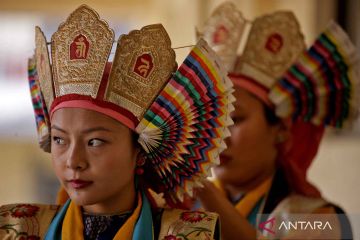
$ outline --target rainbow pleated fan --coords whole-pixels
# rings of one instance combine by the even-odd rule
[[[200,40],[190,53],[146,112],[136,129],[140,136],[139,142],[147,153],[146,160],[150,161],[159,177],[161,186],[173,202],[181,201],[185,194],[192,196],[193,188],[202,184],[200,180],[210,175],[210,167],[219,164],[219,155],[226,147],[224,139],[230,135],[228,127],[233,124],[229,114],[234,108],[232,104],[234,101],[232,84],[225,71],[219,63],[217,56],[204,40]]]
[[[294,120],[299,118],[317,125],[329,125],[338,128],[343,127],[345,122],[351,123],[358,115],[358,96],[357,92],[359,88],[359,58],[354,47],[346,34],[335,22],[331,22],[325,31],[321,34],[310,48],[300,56],[296,63],[288,70],[272,89],[270,93],[270,98],[276,106],[276,114],[280,117],[292,117]]]
[[[45,102],[42,94],[40,88],[38,80],[38,76],[36,68],[35,59],[31,58],[28,63],[28,78],[33,107],[35,115],[36,123],[37,128],[40,147],[46,151],[50,152],[50,137],[49,120],[49,116],[45,106]]]

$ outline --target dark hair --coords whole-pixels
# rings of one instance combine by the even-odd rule
[[[273,109],[272,109],[268,106],[262,103],[264,109],[264,113],[265,117],[266,120],[269,125],[275,125],[279,123],[280,122],[280,118],[276,116],[276,115]]]
[[[142,148],[138,141],[139,135],[139,134],[134,131],[131,131],[132,137],[132,141],[134,146],[140,148],[140,149]]]

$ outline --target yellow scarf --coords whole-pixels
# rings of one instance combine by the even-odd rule
[[[234,206],[237,210],[242,216],[247,217],[258,202],[270,189],[272,183],[273,177],[266,178],[263,182],[253,189],[245,194],[245,196]],[[217,179],[216,178],[213,182],[223,195],[226,196],[226,192],[222,183]]]
[[[82,217],[81,207],[78,206],[71,202],[64,218],[62,229],[62,240],[72,240],[74,239],[79,240],[84,240],[83,233],[84,229]],[[116,240],[132,239],[134,228],[137,220],[140,214],[141,209],[142,205],[142,198],[140,192],[138,195],[138,201],[137,206],[133,213],[125,223],[118,231],[113,239]]]

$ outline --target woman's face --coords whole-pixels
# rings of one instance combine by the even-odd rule
[[[221,162],[220,166],[215,168],[215,174],[224,184],[239,188],[244,191],[251,189],[275,171],[275,161],[277,153],[275,145],[276,138],[280,131],[279,125],[271,125],[266,121],[263,104],[257,98],[240,88],[236,88],[234,94],[236,98],[235,107],[235,111],[231,114],[235,124],[230,128],[231,136],[226,141],[228,148],[222,153],[220,158]]]
[[[94,212],[105,211],[106,206],[112,206],[122,202],[126,196],[134,195],[134,174],[138,149],[134,146],[132,134],[131,130],[112,118],[97,112],[78,108],[63,108],[56,111],[53,115],[51,121],[51,152],[52,160],[56,175],[72,200],[77,204],[83,206],[86,210]]]

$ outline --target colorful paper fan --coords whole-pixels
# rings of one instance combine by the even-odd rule
[[[193,49],[147,111],[136,129],[140,136],[139,142],[147,153],[147,161],[151,161],[167,194],[174,202],[181,201],[186,193],[192,196],[193,186],[201,186],[201,179],[209,176],[211,167],[219,163],[219,153],[226,148],[224,139],[230,135],[228,128],[233,123],[230,117],[230,113],[234,108],[232,103],[235,99],[232,94],[233,90],[232,83],[228,78],[224,69],[218,63],[217,56],[202,38]]]
[[[281,117],[288,117],[292,116],[294,119],[301,118],[306,121],[310,121],[317,125],[323,124],[341,128],[346,120],[350,123],[357,117],[358,111],[358,101],[357,92],[359,84],[359,60],[354,47],[346,34],[335,22],[331,22],[328,27],[318,38],[308,51],[304,52],[297,61],[284,75],[273,88],[270,93],[270,98],[276,106],[276,114]]]
[[[34,110],[37,128],[40,146],[45,152],[50,152],[50,137],[49,120],[49,116],[45,106],[45,102],[41,92],[38,80],[38,74],[36,68],[35,59],[31,58],[28,63],[28,77],[32,102]]]

